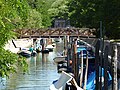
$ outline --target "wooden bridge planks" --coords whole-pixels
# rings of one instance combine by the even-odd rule
[[[24,38],[35,37],[39,37],[37,38],[42,37],[54,37],[61,36],[61,37],[69,35],[70,36],[75,36],[90,37],[95,37],[93,34],[93,32],[96,30],[93,30],[93,31],[88,28],[50,28],[48,29],[27,29],[15,30],[15,31],[18,35],[18,37]]]

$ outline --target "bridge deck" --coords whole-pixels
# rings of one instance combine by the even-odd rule
[[[40,37],[45,38],[49,38],[49,37],[53,38],[66,36],[70,36],[77,37],[77,36],[84,37],[95,37],[95,35],[93,35],[93,33],[95,30],[96,29],[82,28],[51,28],[47,29],[27,29],[15,30],[15,31],[18,35],[18,37],[23,38],[30,38],[28,37],[35,38],[39,38]]]

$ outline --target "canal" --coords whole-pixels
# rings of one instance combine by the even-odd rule
[[[19,69],[18,73],[16,73],[10,76],[10,77],[6,82],[4,88],[1,90],[49,90],[49,86],[51,85],[52,81],[58,79],[60,75],[61,74],[57,73],[57,67],[53,60],[54,57],[57,56],[57,53],[62,51],[63,47],[62,45],[64,44],[60,43],[57,43],[56,47],[53,52],[51,52],[48,54],[44,54],[38,53],[36,57],[32,57],[27,59],[28,64],[29,68],[28,66],[28,72],[25,74],[23,74]]]

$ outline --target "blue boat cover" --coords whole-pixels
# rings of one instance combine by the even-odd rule
[[[77,52],[80,52],[86,50],[86,48],[84,47],[77,47]]]
[[[95,90],[95,81],[96,75],[95,71],[93,72],[91,72],[88,76],[88,78],[86,88],[88,90]],[[112,79],[112,78],[109,72],[108,73],[108,84],[110,84],[110,83]],[[104,77],[104,69],[102,67],[102,77]]]
[[[87,49],[86,47],[77,47],[77,53],[79,56],[82,50],[83,52],[83,58],[86,58],[87,52],[88,51],[88,56],[89,59],[91,59],[95,58],[95,56],[91,54],[90,53],[88,50]]]

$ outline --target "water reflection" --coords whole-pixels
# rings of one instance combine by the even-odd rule
[[[53,63],[53,59],[56,55],[56,52],[51,52],[48,54],[40,54],[42,53],[37,54],[37,56],[36,57],[32,57],[27,60],[29,69],[27,74],[23,75],[19,69],[19,72],[13,75],[11,75],[10,79],[7,81],[5,89],[1,89],[4,90],[49,90],[49,86],[51,85],[52,81],[58,79],[60,75],[57,72],[56,64]]]

